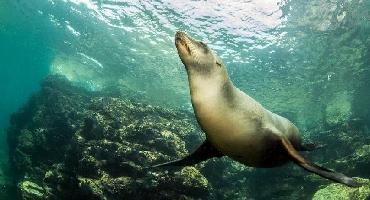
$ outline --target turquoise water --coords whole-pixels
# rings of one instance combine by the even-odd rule
[[[43,32],[43,29],[48,29],[48,21],[27,12],[18,4],[14,4],[9,1],[2,1],[0,4],[0,78],[0,89],[2,93],[0,101],[0,132],[1,136],[0,141],[0,147],[1,166],[6,168],[7,164],[7,146],[5,132],[9,122],[10,114],[17,110],[21,105],[25,103],[30,96],[32,92],[36,91],[39,87],[39,81],[48,74],[50,64],[52,57],[52,51],[50,43],[52,43],[50,34]],[[4,172],[7,169],[2,169],[1,174],[4,178]],[[33,25],[29,20],[34,21]]]
[[[1,0],[0,8],[0,130],[6,130],[9,123],[9,116],[23,105],[34,91],[38,91],[40,81],[49,74],[60,74],[65,76],[72,82],[93,91],[98,91],[111,86],[124,88],[138,92],[143,101],[156,105],[191,110],[186,74],[183,66],[178,57],[174,44],[174,35],[177,30],[183,30],[198,39],[204,41],[219,54],[227,66],[231,78],[238,87],[262,103],[265,107],[291,119],[307,135],[312,134],[309,130],[326,126],[330,128],[335,124],[360,118],[370,125],[370,96],[368,88],[370,81],[370,52],[370,0],[337,1],[315,0],[311,1],[299,0],[204,1],[158,0],[127,1],[91,0]],[[2,152],[7,150],[5,131],[0,131]],[[3,161],[6,163],[6,153],[2,153]]]

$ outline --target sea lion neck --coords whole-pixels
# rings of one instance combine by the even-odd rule
[[[223,97],[230,97],[230,95],[225,95],[230,92],[234,87],[232,83],[229,79],[226,72],[222,73],[213,74],[212,76],[208,75],[204,76],[199,74],[195,72],[188,71],[188,78],[191,97],[193,103],[207,103],[211,99],[219,99]]]

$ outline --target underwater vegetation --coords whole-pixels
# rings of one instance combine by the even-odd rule
[[[259,169],[249,168],[228,159],[211,160],[194,166],[181,168],[147,169],[152,163],[158,163],[184,156],[195,149],[204,139],[192,113],[187,111],[175,110],[141,103],[139,98],[134,99],[127,96],[130,91],[109,89],[104,92],[93,92],[74,86],[62,76],[49,76],[42,82],[41,91],[34,94],[27,104],[11,117],[11,125],[7,132],[10,151],[11,168],[14,175],[19,198],[28,200],[55,199],[235,199],[346,199],[370,199],[369,169],[370,141],[369,131],[365,123],[358,121],[350,121],[336,125],[336,130],[314,135],[312,139],[327,144],[327,147],[311,152],[312,159],[351,176],[360,176],[355,179],[365,184],[359,188],[350,188],[328,181],[292,165],[288,165],[275,169]],[[336,196],[341,198],[332,198],[334,192]]]

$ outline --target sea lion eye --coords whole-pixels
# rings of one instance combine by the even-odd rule
[[[202,44],[201,47],[203,49],[203,53],[206,54],[208,54],[210,52],[206,44]]]
[[[208,52],[208,47],[205,43],[200,41],[199,43],[200,45],[204,50],[204,51]]]

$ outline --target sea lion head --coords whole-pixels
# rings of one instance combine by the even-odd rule
[[[204,43],[196,40],[192,38],[185,33],[180,31],[176,33],[175,40],[175,44],[179,55],[181,60],[185,66],[188,72],[195,72],[198,74],[206,75],[210,75],[218,71],[225,71],[224,66],[220,58]]]

